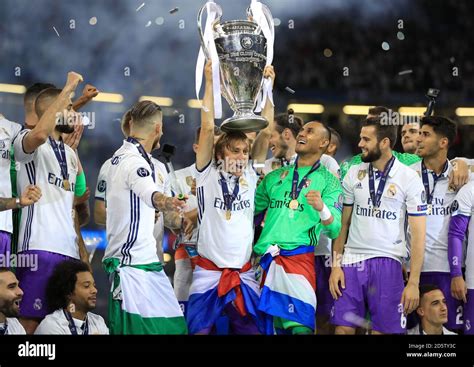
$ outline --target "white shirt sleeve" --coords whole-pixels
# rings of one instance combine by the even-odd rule
[[[426,215],[427,211],[426,193],[421,179],[415,171],[410,171],[412,175],[408,182],[408,186],[406,194],[406,206],[408,215],[415,216],[419,216]]]
[[[149,207],[154,208],[152,195],[158,191],[156,184],[153,180],[150,167],[147,162],[145,162],[143,158],[139,157],[132,157],[127,161],[127,165],[123,168],[128,171],[127,183],[130,189],[144,201]]]
[[[106,177],[108,164],[107,160],[101,167],[97,180],[96,188],[95,193],[95,199],[105,201],[106,197],[106,186],[107,188]]]
[[[209,177],[214,165],[214,161],[211,161],[204,169],[200,171],[196,168],[196,179],[200,184],[200,185],[204,184]]]
[[[474,183],[470,182],[463,186],[456,195],[455,199],[451,205],[451,215],[454,216],[458,215],[462,215],[470,217],[472,216],[474,201]]]
[[[34,159],[36,154],[36,150],[30,154],[24,151],[23,140],[25,137],[31,130],[25,129],[20,132],[16,137],[13,143],[15,160],[19,162],[28,162]]]
[[[336,160],[332,157],[324,153],[321,157],[321,164],[326,167],[329,171],[339,179],[340,177],[340,167]]]
[[[354,189],[352,181],[352,177],[353,175],[354,169],[350,169],[348,173],[345,176],[342,183],[343,193],[344,197],[343,202],[344,205],[350,206],[354,204]]]

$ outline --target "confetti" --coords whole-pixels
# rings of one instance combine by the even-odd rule
[[[453,57],[451,57],[450,60],[451,63],[455,63],[455,58]]]
[[[174,13],[178,12],[179,8],[177,7],[174,8],[169,11],[170,14],[174,14]]]
[[[384,51],[388,51],[390,48],[390,46],[388,42],[383,42],[382,44],[382,48]]]
[[[296,93],[295,92],[294,90],[287,86],[286,88],[285,86],[285,90],[292,94]]]
[[[179,115],[179,111],[178,110],[174,110],[173,113],[177,115],[178,113]]]
[[[327,48],[325,49],[324,49],[323,53],[325,57],[329,58],[330,57],[333,55],[332,50],[328,48]]]
[[[274,26],[280,26],[281,24],[281,20],[278,18],[274,18]]]
[[[408,69],[408,70],[401,71],[397,74],[400,75],[404,75],[412,73],[413,71],[412,69]]]
[[[89,24],[92,25],[96,25],[97,23],[97,17],[91,17],[89,21]]]
[[[58,32],[54,26],[53,25],[53,29],[56,33],[59,38],[60,36]]]
[[[155,23],[158,25],[162,25],[164,23],[164,19],[163,17],[159,17],[155,19]]]
[[[137,12],[142,9],[145,5],[145,3],[143,3],[136,9],[136,13]]]
[[[152,22],[150,21],[149,20],[145,26],[146,27],[147,27],[151,26]]]
[[[397,34],[397,38],[400,40],[404,40],[405,38],[405,37],[404,33],[399,31]]]

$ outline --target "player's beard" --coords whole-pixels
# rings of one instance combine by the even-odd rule
[[[4,304],[0,308],[0,312],[4,314],[6,318],[7,317],[18,317],[19,315],[19,311],[14,302],[21,299],[13,299],[15,300],[5,301],[4,300]]]
[[[371,162],[373,162],[377,160],[381,157],[382,153],[378,145],[371,151],[368,151],[366,156],[362,155],[361,157],[361,160],[366,163]]]
[[[278,159],[285,158],[289,148],[288,144],[284,141],[282,137],[280,136],[278,144],[278,150],[274,156],[274,157]]]
[[[59,124],[61,125],[56,125],[56,131],[57,131],[61,133],[69,134],[74,132],[74,126],[72,126],[65,124]]]

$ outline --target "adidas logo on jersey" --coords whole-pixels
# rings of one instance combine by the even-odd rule
[[[353,188],[358,189],[362,189],[363,187],[362,188],[362,183],[360,182]]]

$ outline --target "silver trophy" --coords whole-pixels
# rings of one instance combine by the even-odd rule
[[[268,121],[263,117],[253,113],[257,98],[263,83],[263,74],[266,63],[267,41],[257,23],[249,20],[237,20],[227,21],[221,24],[220,19],[222,12],[219,6],[219,17],[213,24],[213,34],[220,65],[220,72],[221,92],[234,112],[233,116],[225,120],[221,125],[221,129],[226,132],[235,131],[252,132],[261,130],[268,125]],[[199,10],[197,20],[199,33],[204,53],[209,60],[210,51],[206,49],[202,27],[202,15],[206,5]],[[249,7],[246,14],[251,18],[251,12]]]

